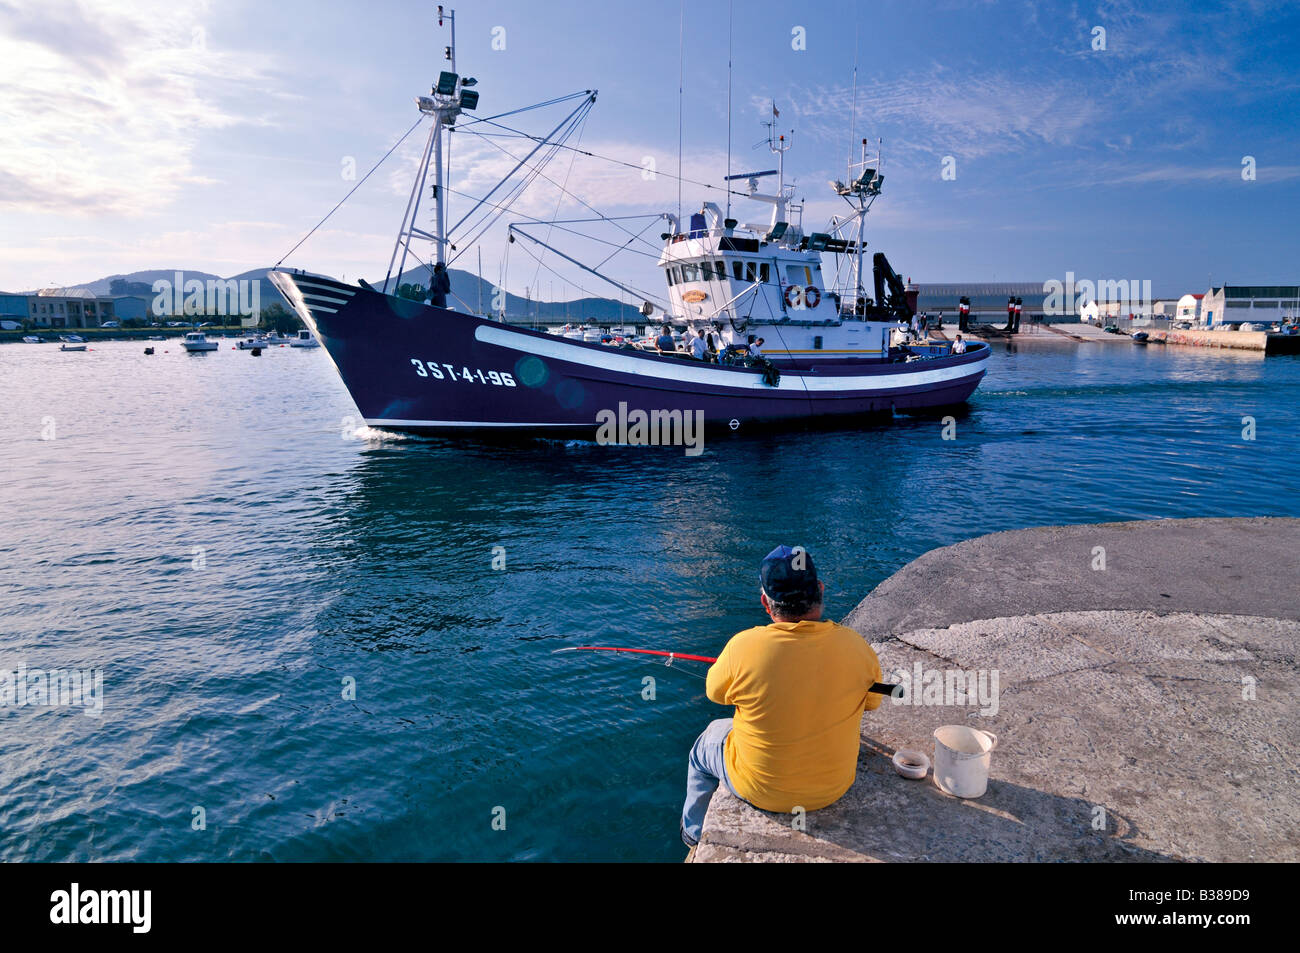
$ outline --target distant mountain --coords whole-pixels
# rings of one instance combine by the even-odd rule
[[[607,298],[589,297],[568,301],[542,302],[507,293],[505,305],[508,318],[513,322],[541,321],[548,322],[589,320],[606,323],[639,321],[639,302],[629,305]],[[149,270],[106,276],[87,283],[67,286],[71,288],[85,289],[96,295],[123,294],[140,294],[151,297],[154,280],[174,281],[177,271],[181,272],[185,280],[256,280],[261,282],[259,294],[262,307],[278,304],[288,308],[288,304],[267,278],[270,268],[259,268],[226,278],[205,272],[182,269]],[[492,312],[494,285],[469,272],[453,267],[450,271],[452,289],[451,306],[475,313],[481,307],[486,314]],[[390,290],[403,282],[428,286],[429,275],[428,268],[422,265],[405,271],[397,281],[390,283]],[[369,282],[376,287],[382,285],[383,279],[379,277]],[[34,290],[21,293],[35,294]],[[138,290],[147,285],[147,291]]]
[[[507,316],[512,322],[525,323],[530,320],[552,323],[562,321],[581,321],[588,320],[605,323],[642,321],[639,312],[640,302],[626,304],[612,299],[588,297],[566,301],[543,302],[507,293],[505,307]],[[451,296],[449,305],[475,314],[480,308],[480,293],[483,313],[493,313],[493,297],[495,286],[486,280],[481,281],[475,274],[451,267]],[[400,283],[419,284],[428,287],[429,271],[424,265],[406,270],[396,282],[390,281],[390,290]],[[369,282],[377,287],[383,283],[381,277]]]
[[[219,276],[204,272],[181,269],[139,271],[128,274],[119,274],[103,277],[91,282],[65,286],[69,288],[85,289],[98,296],[112,294],[112,283],[116,280],[146,284],[152,288],[153,282],[159,279],[173,280],[177,271],[182,271],[187,280],[193,278],[205,281],[218,278]],[[27,294],[35,294],[44,289],[33,289],[22,293]]]

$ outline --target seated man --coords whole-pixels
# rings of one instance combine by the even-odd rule
[[[959,332],[956,336],[951,349],[953,354],[961,354],[966,352],[967,346],[960,333]]]
[[[759,809],[783,813],[800,807],[809,812],[835,803],[851,786],[856,776],[860,722],[864,709],[875,710],[884,698],[868,691],[882,677],[879,661],[868,643],[855,631],[822,619],[824,585],[819,580],[810,555],[800,547],[779,546],[764,559],[760,568],[760,603],[773,622],[735,634],[708,672],[706,694],[715,703],[735,706],[734,718],[714,720],[698,738],[689,757],[687,792],[681,823],[681,838],[690,847],[698,842],[709,802],[719,783]]]

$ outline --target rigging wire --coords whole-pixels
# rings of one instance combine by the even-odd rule
[[[582,220],[566,220],[550,221],[516,211],[512,214],[528,219],[531,224],[552,225],[560,230],[597,243],[617,248],[625,247],[612,241],[591,236],[577,230],[562,227],[562,221],[584,221]],[[634,248],[628,248],[628,252],[658,261],[658,252],[652,253],[644,252]],[[657,214],[644,213],[640,215],[619,217],[626,219],[648,217],[658,220],[661,216]],[[476,197],[447,187],[447,190],[468,199],[476,199]],[[485,202],[489,207],[498,208],[505,212],[508,206]],[[463,253],[463,249],[457,251],[457,257]]]
[[[577,155],[575,151],[571,156],[570,165],[566,173],[563,185],[557,185],[561,194],[557,195],[555,211],[552,218],[558,217],[564,196],[569,194],[567,187],[577,160]],[[589,113],[583,115],[583,121],[576,133],[578,142],[581,142],[582,132],[585,127],[585,119]],[[539,261],[537,271],[535,269],[534,282],[536,282],[540,273],[541,262]],[[556,184],[551,178],[539,170],[539,174],[549,182]],[[548,240],[553,229],[553,225],[548,227]]]
[[[536,261],[550,274],[564,282],[571,284],[586,295],[593,297],[601,297],[598,293],[587,288],[573,280],[561,274],[549,265],[545,264],[525,243],[513,243]],[[645,292],[634,286],[628,285],[630,289],[634,291],[645,300],[649,300],[657,296]],[[632,306],[624,304],[624,308]]]
[[[279,267],[281,263],[295,251],[339,209],[352,195],[406,139],[420,124],[424,118],[422,114],[412,125],[397,141],[330,211],[287,252],[277,261],[275,267]]]
[[[660,175],[677,180],[681,183],[690,184],[703,188],[745,198],[749,197],[747,192],[692,179],[683,175],[675,176],[670,173],[656,171],[654,175]],[[576,149],[572,146],[562,144],[560,148],[573,150],[585,155],[642,172],[645,168],[642,165],[587,150]],[[493,125],[506,130],[518,137],[537,141],[540,137],[498,123],[487,121],[489,125]],[[490,135],[483,132],[475,131],[475,135],[485,136]],[[756,145],[763,145],[762,141]]]
[[[596,214],[600,220],[613,223],[626,218],[639,218],[644,216],[606,216],[593,206],[574,193],[570,192],[567,188],[567,177],[565,185],[561,185],[539,170],[540,176],[560,190],[579,204]],[[527,165],[526,160],[520,160],[513,153],[496,143],[488,141],[492,146],[528,168],[533,168]],[[649,241],[643,239],[644,244],[651,249],[656,260],[661,250]],[[629,235],[634,235],[631,231],[620,226],[615,226]],[[576,149],[574,154],[586,154]],[[480,136],[484,135],[481,133],[471,133]],[[656,220],[661,216],[655,215]]]
[[[521,167],[528,168],[528,174],[508,190],[503,205],[494,206],[486,201],[487,195],[479,202],[490,207],[468,230],[475,234],[452,259],[454,261],[478,240],[523,193],[542,172],[542,168],[552,160],[558,151],[555,147],[559,144],[542,140],[538,147],[547,145],[551,147],[542,157],[537,166],[528,166],[522,159],[516,167],[516,171]],[[555,132],[561,136],[561,141],[571,136],[592,106],[591,100],[578,108]],[[504,184],[503,180],[492,191]],[[465,218],[475,213],[473,209]],[[457,226],[464,223],[463,219]]]

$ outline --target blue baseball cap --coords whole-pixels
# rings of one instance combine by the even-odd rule
[[[820,595],[817,573],[811,555],[801,547],[781,545],[768,554],[760,565],[759,578],[763,590],[772,601],[781,602],[795,596],[807,596],[816,597]]]

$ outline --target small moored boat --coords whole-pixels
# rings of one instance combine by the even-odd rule
[[[208,339],[204,333],[200,331],[186,333],[182,341],[182,345],[186,351],[191,353],[213,351],[217,350],[220,344],[216,341]]]

